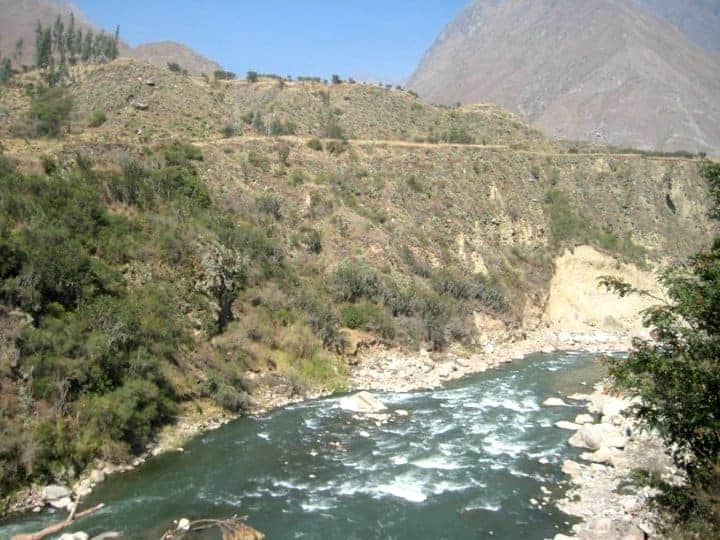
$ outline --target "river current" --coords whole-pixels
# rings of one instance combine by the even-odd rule
[[[107,506],[98,513],[78,521],[70,531],[101,532],[120,529],[128,539],[158,539],[174,519],[248,516],[248,524],[265,533],[267,539],[432,539],[479,538],[540,539],[569,531],[575,520],[554,507],[569,485],[560,468],[564,459],[576,458],[579,452],[567,445],[568,432],[552,427],[557,420],[571,420],[584,409],[579,405],[549,409],[540,405],[545,398],[587,391],[602,377],[603,369],[589,354],[561,353],[536,356],[448,384],[442,390],[377,394],[392,412],[386,423],[342,410],[336,397],[285,407],[265,416],[240,419],[191,441],[183,450],[152,459],[136,470],[108,478],[84,501],[83,508],[102,502]],[[38,529],[63,518],[62,514],[43,513],[0,523],[0,538]],[[393,412],[399,409],[409,412],[405,417]]]

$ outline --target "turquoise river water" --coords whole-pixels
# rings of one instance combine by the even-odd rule
[[[552,427],[557,420],[572,420],[582,407],[544,408],[539,405],[546,398],[586,390],[602,377],[603,369],[586,353],[561,353],[552,355],[535,355],[495,370],[456,381],[439,390],[377,394],[390,410],[407,409],[408,416],[393,415],[383,426],[340,409],[336,397],[285,407],[265,416],[240,419],[187,443],[184,452],[163,455],[128,473],[107,478],[83,503],[83,508],[102,502],[107,506],[98,513],[78,521],[70,531],[82,530],[91,534],[120,529],[128,539],[156,539],[180,517],[192,519],[246,515],[248,524],[264,532],[268,539],[432,539],[479,538],[540,539],[569,531],[575,520],[556,509],[554,502],[564,494],[568,483],[560,468],[564,459],[577,457],[578,451],[566,445],[569,433]],[[63,517],[59,514],[43,513],[0,522],[0,538],[38,529]],[[549,501],[543,503],[544,490],[550,490]]]

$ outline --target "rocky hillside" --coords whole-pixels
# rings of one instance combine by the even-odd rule
[[[8,56],[16,67],[33,65],[35,31],[38,21],[47,26],[53,24],[59,15],[66,21],[71,12],[75,15],[77,29],[99,31],[78,7],[62,0],[0,0],[0,57]],[[216,70],[221,69],[219,64],[199,54],[183,44],[166,41],[161,42],[142,44],[134,48],[121,43],[119,55],[151,63],[156,66],[164,68],[170,62],[175,62],[192,74],[199,75],[203,73],[210,75]],[[22,39],[22,47],[18,50],[17,43]]]
[[[98,457],[121,462],[144,449],[155,433],[189,403],[195,411],[218,405],[233,411],[252,409],[267,391],[290,397],[344,387],[348,366],[359,349],[373,345],[465,355],[486,354],[490,331],[506,340],[522,340],[525,333],[574,316],[558,312],[551,296],[559,286],[553,276],[570,270],[574,250],[589,264],[599,252],[603,265],[648,272],[658,261],[682,259],[712,238],[712,225],[706,217],[707,187],[696,159],[560,147],[498,107],[447,108],[428,105],[407,92],[354,84],[211,82],[124,59],[106,65],[77,67],[64,87],[42,90],[38,73],[23,74],[2,88],[3,154],[0,164],[0,248],[0,429],[12,435],[0,441],[0,491],[6,492],[35,478],[63,480]],[[621,330],[619,319],[587,319],[587,327]]]
[[[121,49],[121,56],[125,56],[144,61],[161,68],[165,68],[169,62],[173,62],[177,63],[191,74],[197,75],[204,74],[211,76],[217,70],[223,69],[218,63],[199,54],[190,48],[182,44],[169,41],[162,42],[141,44],[133,48],[129,47]]]
[[[691,1],[679,0],[633,0],[640,6],[681,30],[690,41],[710,51],[720,54],[720,0],[695,0]]]
[[[688,40],[679,29],[629,0],[593,2],[476,0],[445,29],[423,59],[408,86],[431,102],[444,103],[492,102],[506,106],[553,137],[656,149],[720,152],[720,109],[716,97],[720,92],[720,57]],[[691,19],[668,8],[669,3],[647,2],[670,20],[690,23]],[[716,42],[713,36],[704,38],[704,30],[694,28],[686,30],[702,41]]]

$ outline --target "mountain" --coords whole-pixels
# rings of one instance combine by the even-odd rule
[[[77,7],[70,3],[54,0],[0,0],[0,56],[11,58],[15,66],[29,65],[33,64],[34,44],[34,32],[38,21],[45,25],[53,24],[59,14],[66,21],[70,14],[74,13],[76,25],[84,30],[90,29],[98,31],[86,15]],[[203,73],[210,74],[221,68],[219,64],[199,54],[183,44],[167,41],[143,44],[133,48],[121,42],[119,55],[147,62],[159,67],[166,67],[168,62],[176,62],[190,73],[196,75]],[[23,43],[22,48],[17,50],[17,44],[20,39]]]
[[[720,57],[690,42],[678,28],[629,0],[576,1],[572,0],[477,0],[461,12],[443,31],[421,62],[407,86],[433,102],[447,104],[455,103],[494,102],[507,107],[555,137],[643,148],[720,152]],[[670,2],[651,2],[658,11]]]
[[[692,42],[708,50],[720,53],[720,0],[635,0],[636,4],[646,9],[662,19],[677,27]]]
[[[217,70],[221,70],[222,66],[216,62],[205,57],[199,54],[190,48],[180,43],[169,41],[164,41],[160,42],[141,44],[134,48],[121,49],[121,56],[126,56],[145,61],[150,63],[158,67],[165,68],[168,62],[176,62],[190,73],[195,75],[204,74],[210,75]]]

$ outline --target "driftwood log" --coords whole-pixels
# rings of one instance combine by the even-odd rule
[[[73,505],[68,517],[63,521],[47,527],[34,533],[26,533],[13,536],[11,540],[41,540],[48,536],[59,532],[71,525],[74,521],[91,514],[99,510],[105,506],[102,503],[78,513],[77,510],[79,499],[77,499]]]
[[[247,517],[239,518],[235,517],[224,519],[203,519],[190,522],[188,528],[183,530],[176,528],[167,532],[162,536],[161,540],[167,540],[182,539],[189,531],[198,531],[212,528],[216,528],[220,530],[222,536],[222,540],[263,540],[266,535],[245,524],[243,521]]]

